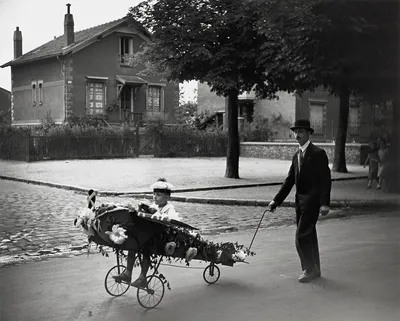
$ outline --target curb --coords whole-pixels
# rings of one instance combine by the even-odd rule
[[[192,192],[199,191],[231,189],[252,187],[267,186],[277,186],[282,184],[282,182],[266,182],[264,183],[255,183],[232,185],[226,185],[202,187],[188,188],[178,189],[174,190],[174,193]],[[0,175],[0,179],[20,182],[37,185],[44,186],[87,193],[90,188],[86,188],[61,184],[39,181],[8,176]],[[98,191],[98,195],[111,196],[141,196],[153,193],[151,191],[137,192],[124,192],[102,191]],[[343,181],[363,179],[367,179],[369,176],[359,176],[355,177],[334,178],[330,181]]]
[[[86,192],[90,189],[85,188],[70,186],[61,184],[51,183],[33,180],[18,178],[0,175],[0,179],[13,181],[26,183],[35,185],[44,186],[62,189],[66,190],[70,190],[74,191],[83,192],[88,193]]]
[[[227,205],[231,206],[235,205],[240,206],[248,206],[267,207],[271,200],[238,199],[205,198],[190,196],[191,197],[177,196],[171,196],[170,199],[171,201],[192,203],[202,204],[217,205]],[[373,209],[375,208],[380,210],[385,209],[396,209],[400,208],[400,201],[376,200],[369,201],[339,200],[332,200],[330,204],[330,208],[364,208]],[[152,195],[143,193],[141,194],[130,195],[136,198],[153,199]],[[285,201],[278,207],[295,207],[295,201]]]
[[[246,188],[250,187],[271,186],[277,186],[282,185],[282,181],[278,182],[253,183],[243,184],[231,185],[209,186],[203,187],[187,188],[175,189],[173,193],[177,193],[192,192],[199,191],[218,190],[227,189]],[[147,194],[152,194],[152,191],[146,191],[142,192],[98,192],[104,195],[111,196],[122,196],[120,195],[133,196]],[[362,179],[366,179],[368,178],[367,174],[362,176],[351,177],[335,178],[331,179],[331,181],[345,181]]]
[[[267,207],[270,201],[266,200],[242,199],[232,199],[210,198],[195,197],[175,196],[171,196],[172,201],[195,203],[201,204],[224,205],[253,206]],[[379,209],[386,208],[400,208],[400,201],[376,200],[359,201],[349,200],[332,200],[330,208],[375,208]],[[0,179],[20,182],[37,185],[45,186],[85,193],[90,189],[86,188],[39,181],[12,177],[8,176],[0,175]],[[230,185],[210,187],[178,189],[174,191],[175,193],[186,192],[228,189],[252,187],[263,186],[274,186],[281,185],[283,182],[272,182],[268,183],[259,183],[235,185],[234,186]],[[137,198],[147,198],[152,199],[151,192],[121,192],[99,191],[97,194],[105,196],[131,196]],[[354,177],[335,178],[331,181],[343,181],[363,179],[369,178],[367,176],[358,176]],[[295,207],[295,201],[284,201],[280,207]]]

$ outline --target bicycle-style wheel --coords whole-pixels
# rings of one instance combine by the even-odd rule
[[[206,283],[211,284],[213,284],[217,282],[220,276],[220,271],[219,267],[212,263],[205,268],[203,273],[203,277]]]
[[[165,289],[164,283],[156,274],[151,276],[147,276],[146,280],[148,284],[146,288],[138,288],[137,293],[137,298],[140,305],[145,308],[150,309],[155,308],[162,300],[164,295]]]
[[[113,278],[113,277],[122,273],[126,270],[126,267],[122,265],[116,265],[109,270],[105,278],[104,284],[105,286],[106,291],[112,296],[113,296],[117,297],[122,295],[127,292],[130,286],[130,283],[127,283],[123,281],[118,281]]]

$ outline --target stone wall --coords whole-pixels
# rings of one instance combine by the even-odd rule
[[[242,142],[240,146],[240,157],[246,157],[267,158],[278,159],[291,160],[294,154],[299,148],[297,143],[287,142]],[[351,164],[363,164],[366,158],[367,145],[352,143],[348,143],[346,146],[346,163]],[[332,143],[316,143],[314,144],[322,148],[326,151],[330,163],[333,163],[335,145]]]

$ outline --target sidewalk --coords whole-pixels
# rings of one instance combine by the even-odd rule
[[[296,280],[301,271],[293,239],[295,231],[294,226],[265,230],[258,233],[252,248],[257,254],[247,259],[250,264],[237,264],[233,267],[220,266],[221,276],[216,284],[208,285],[203,281],[202,274],[206,264],[192,260],[189,268],[160,265],[160,271],[171,284],[171,292],[167,288],[161,304],[154,310],[144,310],[137,302],[136,289],[130,289],[123,296],[114,298],[107,294],[104,287],[104,279],[108,270],[115,265],[115,258],[112,254],[109,258],[96,254],[67,258],[54,258],[50,260],[0,268],[0,320],[40,321],[47,320],[67,321],[94,320],[104,321],[109,320],[173,320],[177,321],[224,320],[237,321],[250,320],[255,321],[267,319],[271,321],[318,320],[328,321],[345,320],[358,321],[399,320],[400,311],[398,300],[400,296],[399,279],[400,258],[398,242],[392,242],[400,234],[400,217],[396,215],[375,215],[319,223],[318,228],[322,269],[322,278],[310,284],[301,284]],[[230,233],[211,240],[216,241],[228,241],[248,245],[251,239],[249,233]],[[139,272],[134,269],[134,277]]]
[[[235,188],[213,191],[214,190],[188,192],[184,193],[177,193],[173,195],[172,199],[179,201],[193,202],[215,204],[261,206],[267,206],[279,190],[281,185],[277,185],[241,188]],[[371,207],[380,208],[389,207],[400,208],[400,204],[399,195],[384,193],[380,190],[376,190],[375,187],[370,189],[366,189],[367,179],[355,179],[351,180],[337,180],[332,182],[331,199],[331,207]],[[295,206],[295,186],[282,205],[283,206]]]
[[[226,158],[133,158],[131,159],[50,161],[28,163],[0,161],[0,178],[84,192],[94,189],[103,195],[115,196],[119,195],[128,196],[145,197],[144,193],[151,193],[149,185],[160,177],[165,177],[176,187],[172,199],[178,201],[200,203],[240,205],[256,205],[265,206],[275,195],[287,174],[291,161],[284,160],[249,158],[240,158],[239,167],[239,174],[242,179],[230,179],[224,177],[226,164]],[[347,165],[349,173],[340,173],[332,172],[333,185],[332,194],[332,207],[355,206],[400,206],[398,195],[386,194],[381,191],[372,190],[365,190],[367,170],[359,165]],[[283,206],[292,206],[294,201],[294,187],[292,193],[287,199]]]
[[[175,186],[176,192],[197,189],[215,189],[219,187],[281,183],[286,176],[290,166],[290,161],[284,160],[252,158],[240,158],[239,167],[240,179],[233,179],[225,178],[226,158],[132,158],[130,159],[79,160],[31,162],[33,163],[0,161],[0,176],[41,182],[45,184],[63,186],[73,189],[86,191],[92,188],[100,192],[117,193],[128,193],[151,192],[149,186],[160,177],[165,177]],[[349,173],[332,173],[333,179],[354,178],[367,175],[367,170],[358,165],[348,165]]]

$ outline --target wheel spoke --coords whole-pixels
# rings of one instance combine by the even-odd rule
[[[125,282],[121,281],[117,281],[112,277],[119,275],[118,270],[123,273],[126,269],[124,266],[120,265],[121,266],[115,266],[109,270],[109,271],[106,276],[105,282],[104,282],[106,290],[110,295],[115,296],[119,296],[125,293],[126,293],[130,286],[130,285]]]
[[[161,279],[157,276],[152,275],[147,278],[147,283],[148,285],[146,289],[138,289],[137,295],[140,305],[146,308],[150,309],[156,307],[160,303],[163,298],[165,289],[164,290],[164,285]]]
[[[162,288],[162,284],[161,284],[155,289],[154,287],[154,291],[156,291],[161,288]]]

